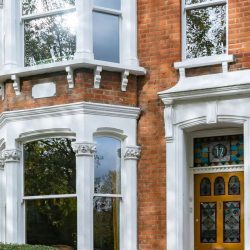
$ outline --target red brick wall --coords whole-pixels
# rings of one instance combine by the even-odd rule
[[[139,163],[138,176],[138,216],[139,246],[139,250],[162,250],[166,248],[166,169],[163,106],[157,94],[160,91],[167,89],[176,84],[178,75],[176,71],[173,67],[173,63],[180,60],[180,0],[138,0],[138,28],[139,56],[141,65],[148,70],[147,76],[139,79],[139,90],[138,94],[139,100],[139,105],[143,111],[138,127],[138,141],[142,148],[142,155]]]
[[[129,76],[129,81],[126,93],[121,91],[121,74],[119,73],[105,72],[107,71],[102,72],[102,80],[100,89],[94,89],[93,86],[94,76],[92,70],[82,69],[75,71],[75,86],[73,89],[69,89],[66,79],[66,73],[60,72],[47,75],[39,75],[21,79],[21,95],[16,96],[11,82],[6,83],[5,88],[5,100],[0,100],[0,112],[11,110],[16,110],[61,104],[79,102],[83,101],[122,105],[135,106],[137,105],[137,78],[134,76]],[[56,96],[52,97],[36,99],[32,99],[32,86],[38,83],[47,82],[56,82]]]

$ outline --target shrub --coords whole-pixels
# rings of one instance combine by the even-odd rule
[[[35,245],[23,245],[7,244],[0,244],[0,250],[57,250],[57,248],[45,246]]]

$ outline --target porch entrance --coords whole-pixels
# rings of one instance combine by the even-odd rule
[[[243,172],[227,172],[223,173],[218,173],[198,174],[194,176],[194,195],[195,200],[194,209],[194,228],[195,232],[194,237],[195,250],[244,250],[244,176]]]

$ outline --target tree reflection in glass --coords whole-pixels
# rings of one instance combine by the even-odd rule
[[[23,148],[24,156],[24,189],[25,197],[29,196],[30,200],[25,200],[26,214],[26,241],[30,244],[55,245],[67,245],[71,249],[76,249],[77,221],[77,211],[76,198],[52,198],[55,194],[63,194],[67,197],[67,194],[75,194],[76,188],[75,178],[76,178],[75,154],[71,146],[71,140],[66,138],[51,138],[31,142],[24,144]],[[51,199],[44,198],[42,195],[51,195]],[[35,200],[32,196],[36,196]]]
[[[187,10],[186,17],[187,15],[186,34],[187,43],[186,58],[193,58],[205,56],[209,56],[218,54],[222,54],[226,52],[226,5],[219,5],[210,7],[197,9]]]
[[[95,158],[95,193],[110,194],[119,194],[121,191],[121,187],[120,183],[121,179],[121,143],[119,140],[109,137],[98,137],[95,139],[97,147]]]

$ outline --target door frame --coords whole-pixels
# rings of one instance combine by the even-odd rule
[[[198,136],[203,137],[230,134],[236,134],[240,133],[244,134],[244,152],[250,152],[250,118],[235,116],[228,117],[218,116],[217,124],[208,124],[205,116],[203,117],[184,121],[178,124],[173,124],[172,131],[173,131],[171,140],[166,139],[167,159],[167,232],[167,250],[194,250],[194,227],[193,223],[194,219],[194,173],[190,166],[192,166],[193,152],[192,142],[193,138]],[[250,189],[250,155],[246,154],[244,156],[244,164],[245,168],[244,173],[244,219],[244,249],[250,249],[250,238],[245,236],[250,234],[250,198],[246,195]],[[239,166],[233,166],[225,171],[243,171],[243,169],[239,169]],[[221,169],[217,170],[221,172]],[[187,244],[189,244],[188,249]]]

